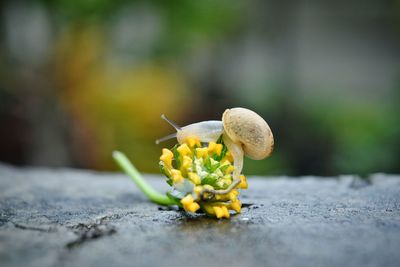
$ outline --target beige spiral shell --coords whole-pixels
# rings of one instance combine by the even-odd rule
[[[273,152],[274,140],[272,132],[269,126],[263,118],[256,113],[246,108],[233,108],[231,109],[226,109],[222,117],[225,132],[230,137],[233,142],[241,144],[242,147],[246,156],[253,159],[258,160],[266,158]]]

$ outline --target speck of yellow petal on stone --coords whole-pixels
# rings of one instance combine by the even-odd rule
[[[172,151],[168,150],[170,149],[163,148],[162,151],[162,155],[160,156],[160,160],[164,162],[164,163],[168,168],[172,168],[172,163],[173,155]]]
[[[200,207],[198,203],[194,202],[194,200],[191,194],[190,194],[185,197],[181,199],[181,204],[182,204],[184,209],[189,212],[196,212]]]

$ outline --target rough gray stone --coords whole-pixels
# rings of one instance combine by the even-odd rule
[[[249,189],[242,192],[241,198],[245,206],[241,214],[234,216],[229,220],[217,220],[198,215],[189,215],[176,209],[162,208],[147,201],[128,178],[122,174],[100,173],[80,170],[27,168],[20,169],[0,164],[0,266],[214,266],[223,264],[227,266],[400,266],[400,177],[380,174],[364,181],[354,176],[345,176],[337,178],[327,178],[303,177],[299,179],[280,177],[265,179],[255,177],[249,178]],[[151,184],[164,192],[168,188],[161,176],[146,176]]]

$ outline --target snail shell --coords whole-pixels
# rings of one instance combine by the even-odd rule
[[[231,109],[226,109],[222,117],[224,130],[234,143],[241,144],[242,147],[246,156],[253,159],[258,160],[266,158],[273,152],[274,140],[272,132],[269,126],[263,118],[256,113],[246,108],[233,108]]]

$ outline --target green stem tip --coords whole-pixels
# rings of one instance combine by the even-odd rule
[[[178,204],[173,200],[167,196],[162,194],[157,191],[149,184],[132,164],[126,156],[126,155],[121,152],[117,151],[113,151],[113,157],[116,162],[127,175],[131,177],[131,178],[142,192],[153,202],[157,204],[166,206]]]

